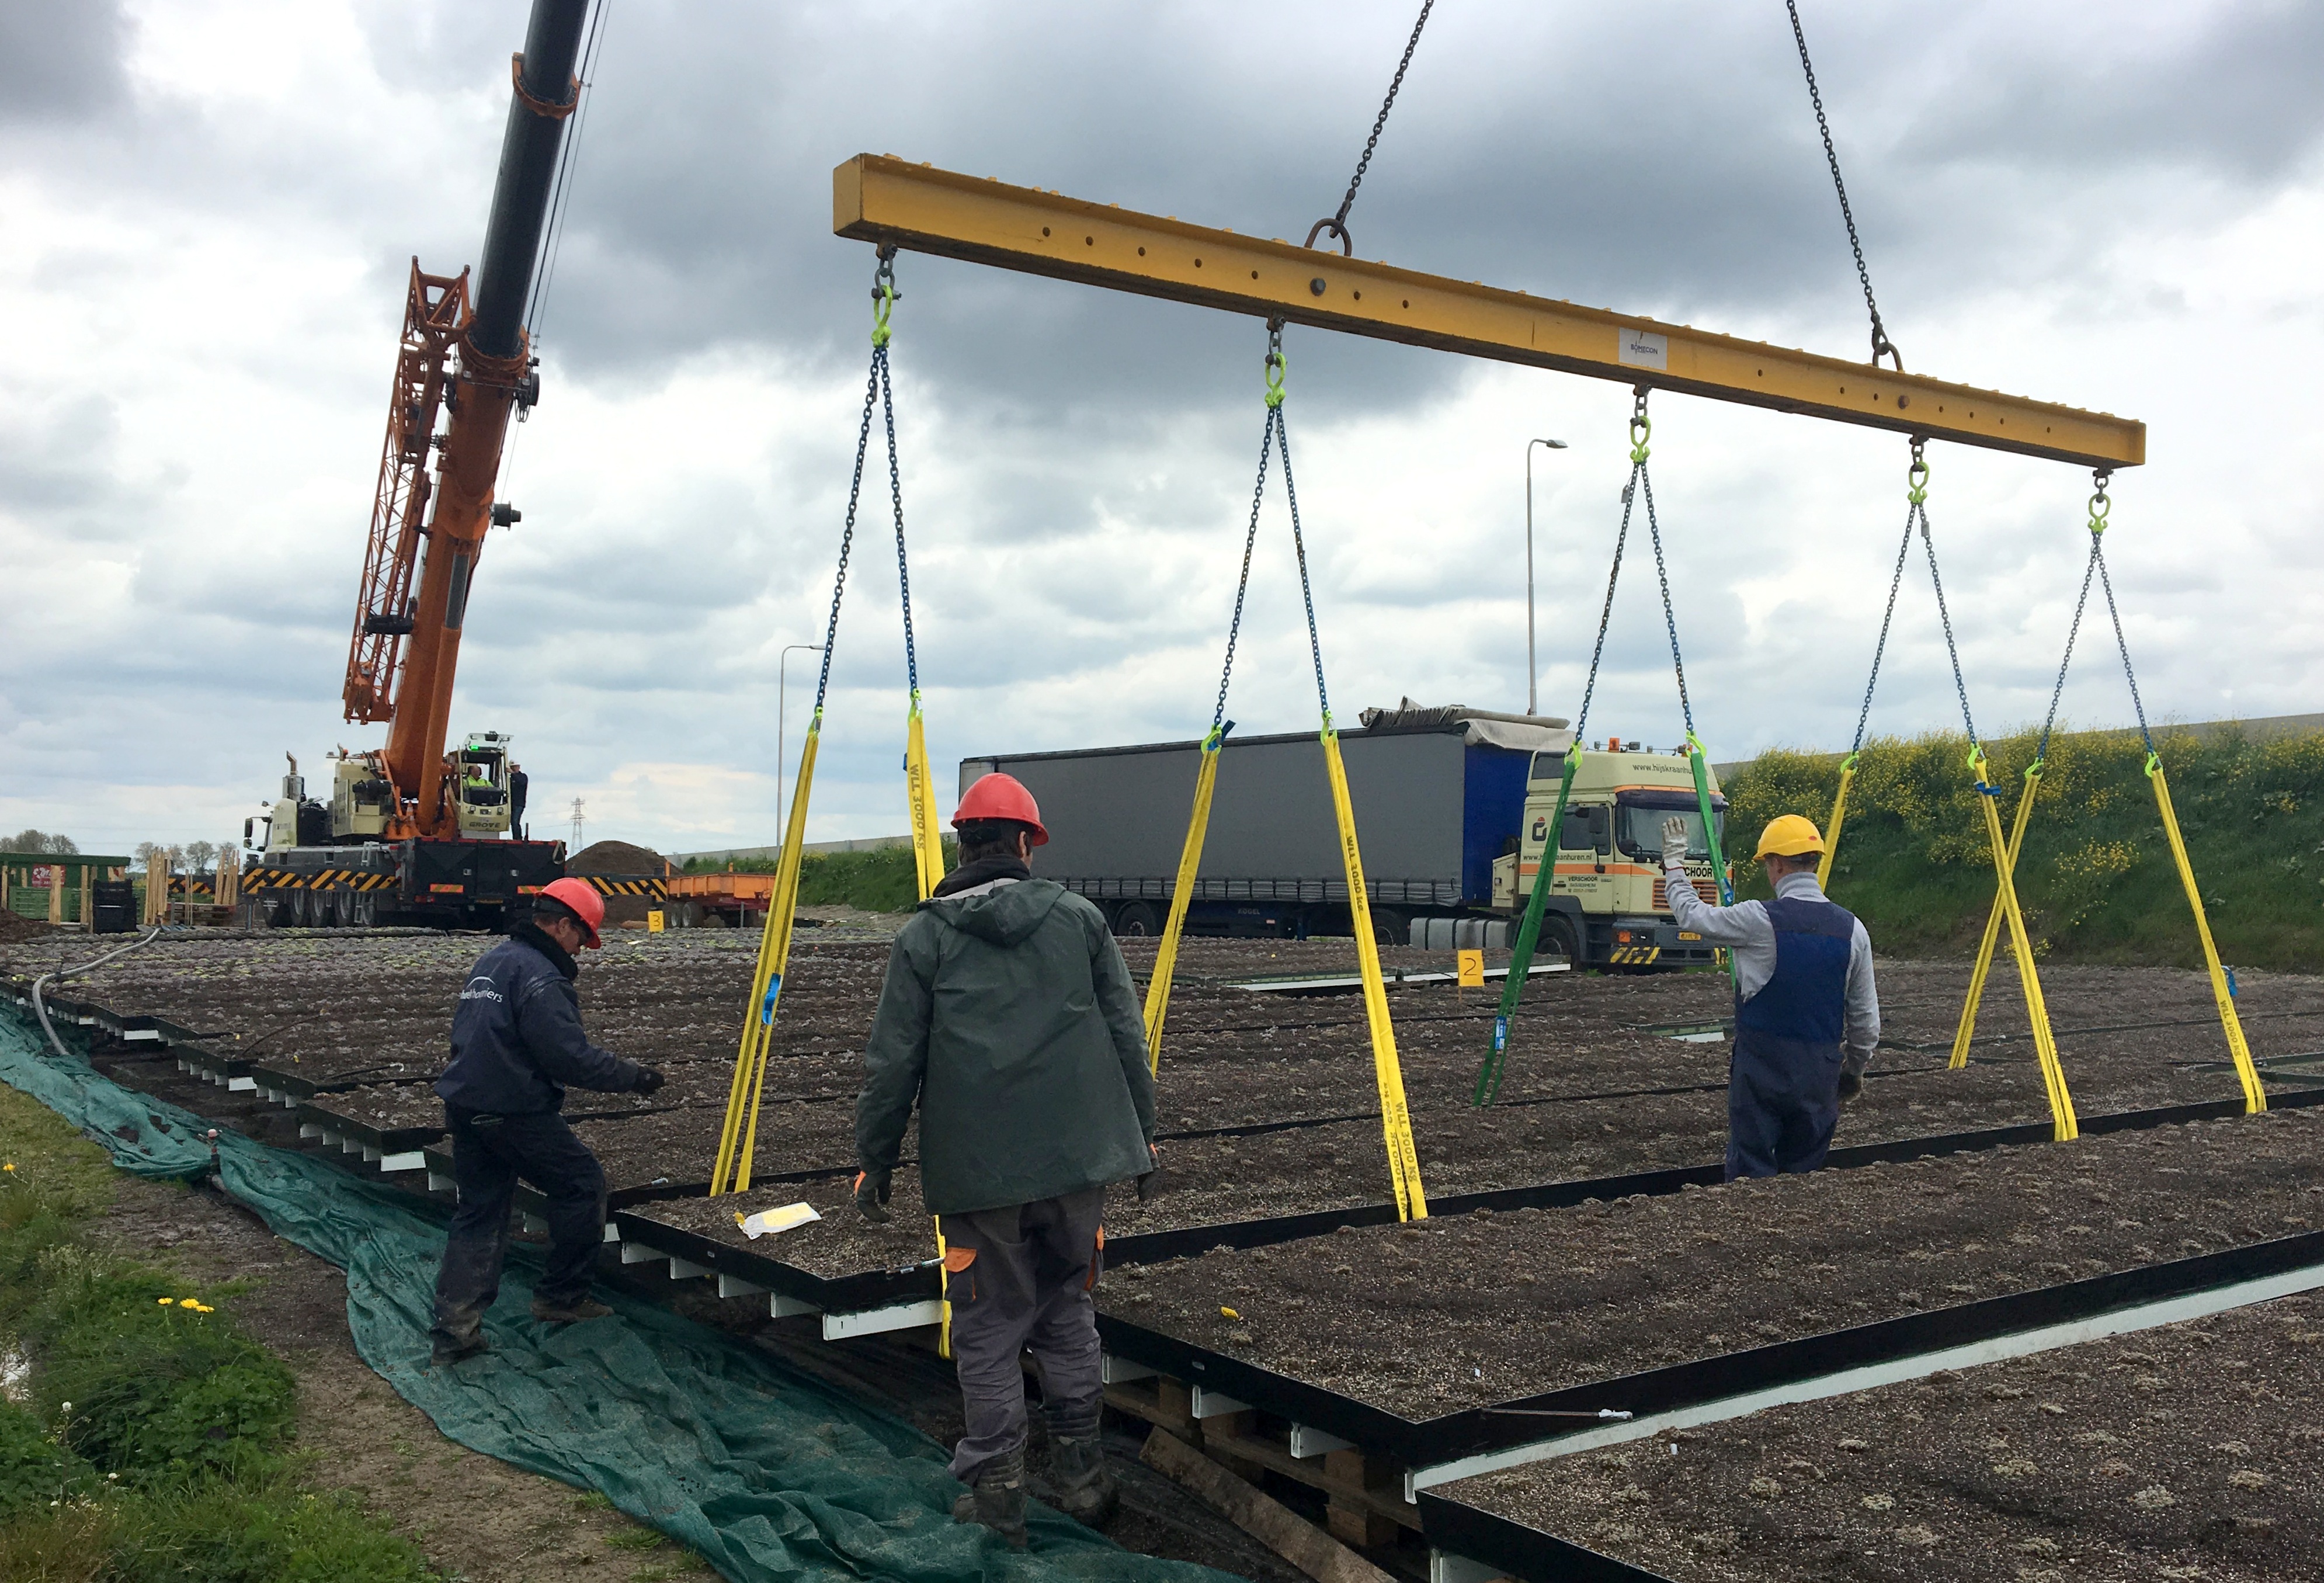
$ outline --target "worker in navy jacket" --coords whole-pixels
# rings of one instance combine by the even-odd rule
[[[1769,822],[1757,848],[1776,895],[1773,902],[1748,901],[1730,907],[1707,906],[1696,894],[1683,867],[1700,823],[1680,816],[1665,820],[1663,855],[1667,895],[1678,927],[1732,950],[1736,982],[1736,1033],[1730,1062],[1726,1180],[1813,1171],[1822,1164],[1835,1130],[1840,1105],[1860,1092],[1862,1074],[1878,1041],[1880,1023],[1868,935],[1860,921],[1823,896],[1816,874],[1824,843],[1812,820],[1786,814]]]
[[[535,1288],[531,1312],[543,1322],[562,1323],[601,1317],[613,1311],[587,1296],[605,1217],[605,1180],[597,1161],[559,1114],[567,1088],[647,1095],[662,1086],[662,1075],[590,1043],[580,1019],[574,952],[598,947],[604,900],[586,881],[564,877],[543,888],[531,916],[479,960],[461,991],[451,1030],[452,1060],[434,1088],[445,1106],[458,1197],[437,1287],[433,1355],[436,1364],[453,1364],[488,1349],[481,1321],[496,1297],[508,1248],[510,1214],[516,1182],[524,1179],[543,1194],[551,1242],[545,1270]]]

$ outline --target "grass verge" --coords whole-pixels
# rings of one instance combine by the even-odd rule
[[[2164,835],[2143,749],[2133,736],[2052,736],[2015,881],[2038,954],[2081,961],[2200,967],[2203,961],[2188,901]],[[2324,735],[2252,740],[2232,732],[2200,743],[2190,734],[2161,732],[2155,741],[2218,951],[2229,965],[2308,971],[2324,950]],[[1832,871],[1831,897],[1859,915],[1882,951],[1902,956],[1973,951],[1995,894],[1995,875],[1984,818],[1966,764],[1968,742],[1960,733],[1935,733],[1909,740],[1878,739],[1862,751]],[[1778,813],[1803,813],[1825,826],[1839,781],[1837,758],[1771,749],[1729,777],[1728,850],[1738,857],[1738,895],[1766,895],[1764,878],[1748,862],[1762,826]],[[2004,830],[2009,827],[2037,743],[2029,731],[1986,742]]]
[[[0,1578],[28,1583],[144,1583],[199,1578],[208,1583],[420,1583],[438,1578],[414,1547],[376,1524],[350,1499],[309,1488],[290,1443],[298,1391],[290,1370],[234,1322],[232,1287],[197,1292],[167,1273],[102,1252],[85,1233],[112,1200],[113,1173],[102,1153],[32,1098],[0,1086],[0,1328],[8,1388],[0,1404]]]

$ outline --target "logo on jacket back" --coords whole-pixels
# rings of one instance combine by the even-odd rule
[[[491,978],[484,977],[473,977],[464,987],[459,997],[462,1001],[484,999],[502,1003],[505,998]]]

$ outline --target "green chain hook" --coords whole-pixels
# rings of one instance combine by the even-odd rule
[[[2089,509],[2089,530],[2095,537],[2102,534],[2107,528],[2111,503],[2107,492],[2110,477],[2109,472],[2101,470],[2094,473],[2095,492],[2090,498]]]
[[[1285,400],[1285,382],[1288,361],[1279,349],[1270,349],[1266,359],[1266,405],[1271,409],[1279,408]]]
[[[1908,504],[1916,507],[1924,505],[1931,471],[1924,458],[1922,441],[1915,440],[1912,444],[1912,460],[1908,471]]]
[[[872,345],[876,347],[885,347],[890,342],[892,333],[890,323],[890,317],[897,294],[891,281],[882,281],[874,300],[874,327],[872,337]]]

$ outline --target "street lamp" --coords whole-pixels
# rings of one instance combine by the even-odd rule
[[[1537,678],[1536,658],[1533,513],[1531,461],[1533,447],[1539,446],[1553,449],[1567,449],[1566,443],[1560,440],[1539,438],[1528,440],[1526,449],[1526,589],[1528,683],[1526,715],[1537,714]]]
[[[783,794],[785,717],[784,712],[787,700],[787,664],[788,653],[800,651],[824,653],[823,645],[795,644],[784,646],[779,656],[779,717],[777,772],[778,779],[778,818],[784,821],[787,829],[788,811]]]

